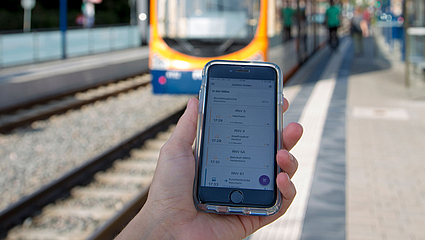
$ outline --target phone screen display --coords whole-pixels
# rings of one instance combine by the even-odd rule
[[[275,178],[276,166],[275,162],[276,146],[276,93],[277,83],[276,74],[273,69],[265,67],[248,67],[239,73],[231,67],[216,66],[218,69],[211,68],[207,83],[202,145],[201,149],[201,165],[199,183],[200,187],[215,188],[264,190],[275,191]]]

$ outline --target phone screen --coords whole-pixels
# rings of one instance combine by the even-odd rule
[[[260,204],[272,204],[275,194],[276,163],[275,159],[276,149],[276,127],[277,115],[276,111],[277,85],[277,75],[274,69],[267,67],[248,67],[217,65],[210,68],[207,81],[202,145],[201,149],[201,164],[199,184],[202,190],[201,197],[205,201],[229,203],[229,193],[237,188],[245,197],[244,203],[251,205]],[[259,193],[263,194],[266,198],[259,201]]]

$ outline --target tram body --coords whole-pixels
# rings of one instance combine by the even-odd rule
[[[326,39],[327,31],[323,24],[310,20],[317,14],[324,14],[326,1],[320,0],[165,0],[150,0],[149,68],[152,76],[153,93],[171,93],[196,94],[200,89],[203,65],[214,59],[268,61],[267,54],[270,38],[275,41],[281,37],[282,21],[282,15],[281,10],[288,5],[294,10],[292,33],[293,40],[284,43],[285,51],[281,53],[295,61],[295,65],[285,71],[290,72],[312,55],[319,46],[323,46]],[[294,64],[294,61],[289,61],[288,65]]]
[[[151,14],[149,66],[152,77],[152,84],[154,93],[177,93],[194,94],[198,93],[201,84],[202,68],[209,61],[215,59],[240,60],[250,60],[263,61],[267,59],[268,38],[267,33],[267,0],[208,0],[158,0],[151,2]]]

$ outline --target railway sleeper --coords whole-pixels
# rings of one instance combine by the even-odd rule
[[[0,126],[9,126],[14,124],[16,129],[16,123],[24,125],[40,118],[44,118],[50,114],[55,112],[60,113],[64,112],[68,108],[76,108],[81,107],[83,110],[84,105],[94,101],[106,99],[112,96],[118,95],[121,93],[131,91],[143,86],[149,84],[151,78],[148,73],[145,75],[127,79],[115,83],[97,87],[93,89],[89,89],[84,92],[79,92],[72,95],[65,96],[50,100],[40,104],[31,105],[26,108],[18,109],[10,114],[0,114]]]
[[[135,149],[130,152],[130,155],[135,158],[138,158],[143,159],[146,161],[157,161],[159,156],[159,152],[160,151],[151,149],[145,148],[141,148],[143,149]]]
[[[55,209],[55,205],[50,208],[48,207],[44,208],[42,214],[25,220],[24,224],[16,227],[11,230],[5,240],[14,239],[20,239],[24,240],[29,239],[80,239],[85,239],[101,224],[106,221],[105,216],[97,216],[92,213],[91,217],[88,213],[82,214],[82,212],[74,209],[67,212],[55,212],[50,209]]]
[[[107,198],[102,198],[91,196],[81,196],[77,197],[72,197],[62,200],[57,200],[54,204],[61,205],[66,207],[85,208],[89,208],[93,206],[95,206],[107,209],[113,209],[117,210],[122,208],[124,204],[130,200],[132,199],[130,198],[113,198],[105,197]]]
[[[113,184],[118,182],[124,184],[140,184],[143,186],[148,186],[152,180],[153,176],[134,175],[130,175],[121,173],[106,173],[102,172],[104,173],[97,173],[94,178],[98,183],[109,184]]]
[[[168,133],[160,134],[157,136],[158,141],[159,140],[163,140],[165,145],[166,142],[171,136],[172,133],[170,132],[166,132]]]
[[[165,141],[161,139],[154,139],[146,141],[144,145],[145,147],[150,149],[159,151],[165,143],[167,141]]]
[[[82,186],[74,187],[70,192],[70,197],[58,200],[53,204],[44,207],[40,215],[25,220],[24,224],[16,227],[10,230],[6,239],[11,240],[19,239],[23,240],[30,239],[34,240],[43,239],[50,239],[54,240],[67,239],[87,239],[92,233],[120,210],[137,195],[146,190],[152,180],[156,165],[160,149],[171,134],[173,127],[168,132],[159,133],[156,139],[146,141],[142,148],[131,150],[129,158],[121,160],[116,160],[111,168],[106,171],[95,174],[93,182],[86,186]]]
[[[141,160],[137,159],[138,160],[131,159],[133,160],[127,160],[115,162],[114,163],[112,168],[115,169],[121,169],[128,170],[126,169],[140,170],[141,173],[146,172],[150,172],[155,170],[156,166],[156,162],[146,161]]]
[[[83,232],[79,231],[70,232],[66,233],[62,233],[54,230],[55,229],[23,229],[20,227],[22,229],[12,229],[8,234],[5,240],[47,240],[45,239],[54,240],[67,240],[71,239],[76,240],[80,240],[87,239],[92,233],[95,229],[89,229]]]
[[[111,218],[116,211],[115,209],[108,209],[95,206],[82,208],[73,207],[69,207],[61,205],[54,205],[52,206],[48,206],[43,209],[43,217],[50,218],[55,218],[72,217],[76,217],[86,219],[90,219],[101,220],[103,221]]]
[[[134,197],[137,193],[136,191],[119,189],[115,189],[95,188],[81,187],[77,187],[71,190],[71,195],[74,197],[88,196],[102,198],[130,198]]]

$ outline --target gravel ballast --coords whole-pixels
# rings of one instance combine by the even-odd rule
[[[15,129],[12,133],[0,136],[0,193],[2,200],[0,204],[0,211],[24,196],[32,193],[44,185],[62,176],[76,167],[82,165],[92,158],[100,154],[136,133],[146,128],[186,105],[190,95],[152,95],[152,88],[149,86],[99,102],[83,107],[78,110],[69,111],[65,114],[52,117],[48,120],[35,122],[28,128]]]

